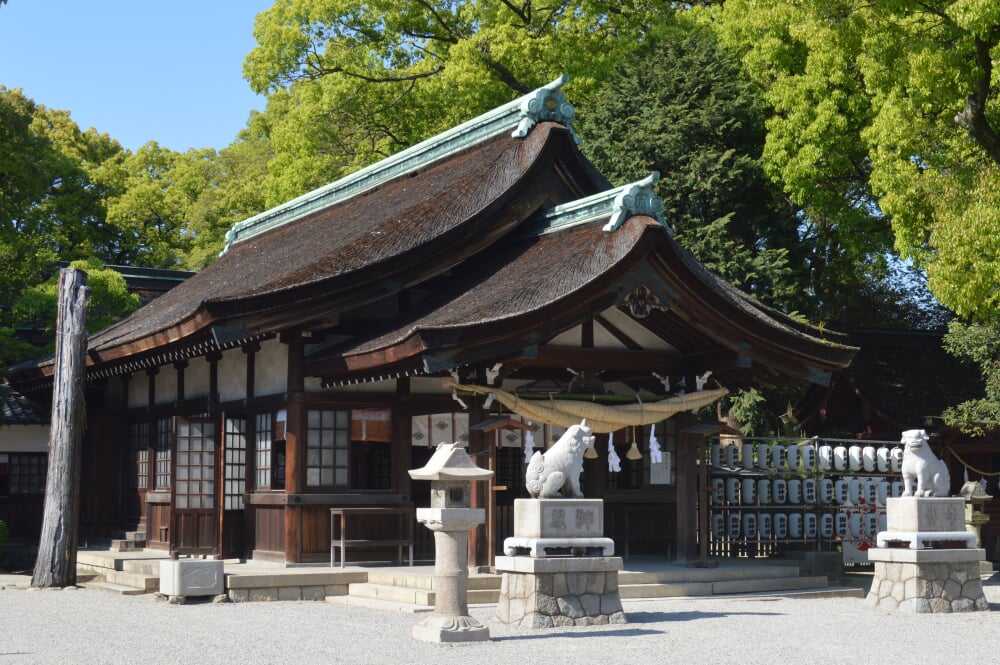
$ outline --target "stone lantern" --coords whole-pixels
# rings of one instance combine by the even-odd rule
[[[459,443],[441,443],[423,468],[408,471],[413,480],[429,480],[431,484],[431,507],[417,509],[417,520],[433,531],[435,538],[435,608],[433,613],[413,628],[412,635],[416,639],[435,643],[489,640],[489,629],[468,615],[467,592],[468,576],[467,557],[469,529],[485,522],[485,509],[471,507],[471,481],[490,479],[494,472],[477,467]]]
[[[980,482],[976,481],[970,481],[964,483],[959,493],[965,500],[965,522],[967,530],[976,534],[976,547],[982,547],[981,532],[982,526],[991,519],[985,514],[984,509],[985,502],[994,498],[985,492]]]

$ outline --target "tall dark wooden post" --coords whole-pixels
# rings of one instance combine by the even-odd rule
[[[82,439],[86,421],[84,392],[86,348],[86,318],[89,295],[86,272],[69,268],[60,270],[54,381],[44,512],[39,548],[32,580],[33,587],[67,586],[76,584],[76,552],[78,537],[80,472]]]
[[[287,345],[288,353],[287,392],[286,397],[287,419],[285,435],[286,449],[286,495],[294,505],[286,505],[284,515],[284,543],[286,563],[297,563],[301,561],[302,546],[301,541],[302,507],[297,503],[302,500],[299,495],[304,488],[306,471],[306,442],[303,428],[305,420],[305,410],[302,400],[304,389],[304,379],[302,369],[303,340],[299,331],[290,331],[282,336],[281,341]]]

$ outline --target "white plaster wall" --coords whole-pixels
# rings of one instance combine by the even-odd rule
[[[262,342],[260,350],[255,354],[255,396],[262,396],[271,395],[285,392],[287,388],[287,378],[288,364],[287,353],[288,347],[275,339]]]
[[[246,355],[239,347],[225,352],[219,363],[218,372],[219,399],[223,402],[246,398]]]
[[[46,425],[11,425],[7,426],[0,426],[0,452],[38,452],[43,453],[47,452],[50,427]]]
[[[148,406],[148,377],[144,371],[140,371],[132,374],[128,386],[128,408]]]
[[[210,386],[210,363],[203,357],[198,357],[190,359],[187,367],[184,371],[184,395],[185,399],[208,397]]]
[[[581,346],[582,334],[582,326],[577,326],[552,338],[546,342],[546,345],[564,347],[562,346],[577,347]]]
[[[177,398],[177,388],[178,380],[177,369],[170,365],[166,365],[159,368],[159,372],[155,378],[155,404],[174,403]]]
[[[640,345],[644,350],[673,350],[673,348],[660,337],[642,324],[616,307],[612,307],[602,312],[602,316],[622,332]],[[599,323],[595,323],[595,343],[596,345],[597,329],[602,328]]]

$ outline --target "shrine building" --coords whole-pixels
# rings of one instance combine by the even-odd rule
[[[410,480],[406,470],[423,466],[439,442],[465,441],[473,459],[496,474],[475,491],[474,505],[487,508],[488,522],[471,536],[470,561],[488,566],[511,531],[513,498],[524,497],[525,452],[543,449],[585,413],[597,434],[596,457],[585,462],[584,494],[605,499],[605,529],[622,555],[651,554],[684,561],[697,553],[695,453],[700,440],[696,412],[734,389],[828,382],[833,371],[846,367],[856,351],[836,333],[807,325],[766,306],[711,273],[675,242],[652,187],[657,175],[614,188],[580,152],[560,80],[357,172],[235,225],[217,261],[118,323],[89,337],[87,356],[87,430],[83,446],[81,535],[100,538],[122,530],[144,534],[146,549],[292,563],[396,559],[398,543],[412,542],[417,560],[433,556],[431,533],[413,524],[412,508],[429,504],[428,484]],[[38,403],[51,399],[53,364],[41,360],[14,368],[11,384]],[[355,511],[346,550],[331,552],[331,530]]]

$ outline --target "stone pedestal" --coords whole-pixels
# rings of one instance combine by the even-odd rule
[[[225,593],[224,562],[219,560],[185,559],[165,560],[160,562],[160,593],[172,598],[200,597],[221,595]]]
[[[526,555],[531,557],[562,556],[599,556],[610,557],[614,552],[614,540],[603,537],[603,499],[516,499],[514,503],[514,536],[504,540],[504,551],[509,556]]]
[[[516,499],[514,513],[514,537],[504,540],[504,549],[508,556],[496,557],[496,571],[503,574],[497,618],[503,623],[525,628],[548,628],[561,626],[619,624],[628,622],[622,609],[618,587],[618,571],[622,569],[622,558],[614,556],[614,541],[603,537],[603,499]]]
[[[879,534],[877,540],[879,547],[868,550],[868,560],[874,563],[874,575],[871,589],[867,597],[868,604],[883,609],[907,611],[917,613],[937,613],[988,610],[989,606],[983,593],[980,575],[980,562],[985,559],[985,550],[974,548],[974,535],[964,531],[964,501],[960,498],[936,498],[900,497],[887,500],[887,531]]]
[[[434,574],[435,604],[434,612],[412,628],[412,637],[417,640],[438,643],[481,641],[489,639],[489,629],[469,615],[467,601],[468,569],[467,565],[468,531],[485,520],[484,509],[458,508],[418,508],[417,520],[433,531],[435,539],[435,570]]]
[[[503,574],[497,618],[502,623],[523,628],[548,628],[566,626],[624,624],[628,621],[622,609],[618,586],[618,571],[623,569],[621,557],[588,557],[542,558],[501,556],[496,558],[496,570]]]

